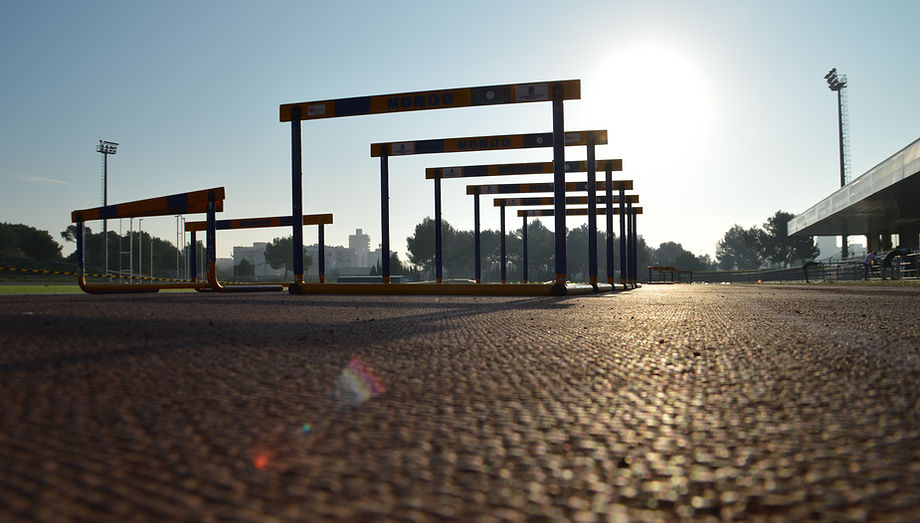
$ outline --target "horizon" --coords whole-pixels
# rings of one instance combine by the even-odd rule
[[[94,148],[100,139],[120,143],[116,154],[108,157],[108,202],[117,203],[215,186],[227,187],[225,219],[290,214],[290,128],[278,121],[278,106],[286,103],[423,90],[573,78],[582,80],[582,99],[565,102],[566,131],[607,129],[610,144],[597,147],[597,158],[623,158],[622,179],[632,179],[646,209],[637,230],[651,248],[672,240],[694,254],[715,256],[715,245],[732,225],[759,226],[777,210],[799,214],[840,187],[836,97],[822,78],[831,67],[848,76],[852,180],[917,138],[920,113],[911,90],[920,78],[912,63],[912,22],[920,13],[920,4],[904,1],[870,5],[856,2],[738,4],[710,1],[690,5],[674,1],[641,6],[618,2],[584,2],[560,10],[548,2],[493,4],[472,2],[452,15],[466,38],[456,39],[431,22],[433,7],[410,1],[408,8],[372,12],[344,5],[314,10],[293,2],[259,6],[237,3],[130,5],[103,3],[100,9],[22,4],[0,6],[0,57],[8,78],[1,88],[0,221],[29,224],[59,238],[72,210],[101,205],[102,160]],[[549,104],[523,104],[303,122],[303,212],[333,212],[336,221],[326,229],[326,245],[347,245],[347,236],[359,228],[380,244],[378,161],[368,154],[369,144],[378,142],[549,131]],[[406,260],[405,239],[424,218],[432,216],[431,185],[424,178],[425,167],[551,160],[548,149],[425,155],[390,161],[390,247]],[[472,230],[472,203],[456,181],[444,183],[444,218],[459,229]],[[290,229],[220,233],[218,257],[226,258],[227,246],[289,236]],[[175,218],[143,219],[144,230],[175,242]],[[334,24],[302,25],[300,19],[349,19],[348,32]],[[483,229],[498,229],[497,213],[483,212]],[[584,160],[584,148],[568,147],[565,160]],[[314,243],[315,232],[305,227],[304,243]],[[586,220],[569,218],[567,228],[576,228]],[[579,31],[558,32],[558,27],[581,27]]]

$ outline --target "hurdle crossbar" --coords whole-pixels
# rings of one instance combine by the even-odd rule
[[[530,162],[528,163],[514,163],[426,168],[426,179],[434,179],[438,178],[445,179],[471,177],[517,175],[546,174],[553,174],[554,162]],[[566,173],[576,173],[587,172],[589,164],[584,161],[569,161],[564,164]],[[595,161],[596,170],[604,170],[609,163],[612,171],[622,171],[622,159],[612,159]]]
[[[538,193],[554,192],[555,186],[554,182],[548,182],[544,183],[518,184],[497,184],[467,185],[466,189],[468,195],[479,194],[505,194]],[[584,192],[588,190],[588,186],[587,182],[566,182],[564,185],[564,192]],[[632,180],[612,181],[612,188],[617,189],[632,190],[633,186]],[[596,182],[596,190],[605,190],[606,186],[606,182]]]
[[[517,211],[517,217],[543,217],[554,216],[556,210],[552,209],[521,209]],[[589,210],[586,208],[566,208],[566,216],[587,216]],[[627,214],[643,214],[642,207],[632,207],[632,211],[627,211]],[[606,215],[606,209],[602,208],[597,208],[596,215]],[[621,214],[619,208],[613,208],[613,215]]]
[[[551,147],[553,143],[552,132],[535,133],[449,138],[371,143],[371,157],[379,157],[385,149],[389,156],[440,153],[516,149]],[[586,131],[573,131],[564,133],[564,141],[566,146],[587,145],[590,137],[594,138],[595,145],[602,145],[607,144],[607,130],[588,130]]]
[[[526,197],[522,198],[495,198],[493,201],[495,207],[508,206],[525,206],[554,205],[554,197]],[[588,204],[588,196],[567,196],[564,204],[569,205]],[[627,201],[634,203],[639,203],[639,195],[626,195]],[[606,203],[606,196],[596,196],[596,203]],[[611,203],[620,203],[619,195],[614,195]]]
[[[72,211],[72,222],[108,219],[159,216],[182,214],[205,213],[209,195],[212,191],[215,201],[222,202],[225,197],[224,187],[217,188],[209,189],[117,204],[87,209]]]

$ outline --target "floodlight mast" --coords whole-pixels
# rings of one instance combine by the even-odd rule
[[[110,154],[116,154],[118,143],[109,141],[99,140],[96,151],[103,154],[103,206],[107,206],[107,156]],[[104,260],[105,274],[108,275],[108,245],[107,224],[107,220],[103,219],[104,229],[104,247],[105,251],[104,256]]]
[[[836,68],[832,68],[824,77],[828,84],[829,90],[837,92],[838,102],[839,144],[840,152],[840,172],[841,188],[847,183],[849,163],[849,150],[848,127],[846,96],[847,79],[846,75],[838,75]]]
[[[846,95],[847,79],[846,75],[838,74],[836,68],[832,68],[824,77],[828,84],[829,90],[837,92],[838,110],[838,126],[839,132],[838,137],[840,156],[840,183],[841,187],[845,186],[847,182],[849,166],[849,148],[848,125]],[[843,259],[848,258],[847,237],[845,233],[842,237],[842,249],[841,254]]]

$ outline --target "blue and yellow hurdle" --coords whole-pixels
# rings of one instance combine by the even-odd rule
[[[77,272],[77,281],[83,291],[89,293],[130,293],[157,292],[162,289],[193,289],[200,290],[211,286],[209,282],[142,283],[129,285],[118,283],[90,283],[86,281],[84,234],[84,222],[93,220],[207,213],[209,223],[213,222],[215,213],[223,210],[223,202],[226,190],[222,187],[208,189],[105,206],[73,211],[72,220],[77,226],[76,244]],[[216,259],[214,252],[208,251],[209,264]]]

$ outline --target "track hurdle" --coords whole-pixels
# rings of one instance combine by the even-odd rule
[[[621,193],[632,188],[632,180],[620,180],[609,183],[605,182],[567,182],[561,188],[554,183],[504,184],[467,185],[467,195],[474,195],[474,240],[477,244],[477,261],[478,254],[479,194],[486,194],[554,193],[558,191],[567,192],[588,192],[589,208],[592,201],[596,204],[596,190],[604,191],[608,187],[621,189]],[[596,244],[596,221],[589,221],[589,242]],[[596,275],[596,246],[595,249],[589,249],[589,259],[594,259],[593,270],[592,274]],[[558,198],[554,196],[554,207],[561,205],[565,207],[565,198]],[[590,234],[592,222],[594,226],[594,235]],[[614,160],[604,160],[609,166]],[[574,164],[583,164],[587,162],[570,162]],[[571,165],[573,169],[584,166]],[[626,199],[624,195],[620,202]],[[595,281],[591,285],[597,285]],[[580,172],[574,170],[570,172]],[[609,221],[608,226],[612,226]],[[610,231],[608,229],[608,239]]]
[[[207,278],[212,290],[224,292],[259,291],[279,291],[289,286],[291,282],[269,283],[221,283],[216,275],[216,259],[214,265],[209,261],[207,272]],[[292,226],[294,221],[289,215],[280,217],[268,217],[216,220],[214,230],[228,230]],[[324,226],[333,223],[333,214],[316,214],[312,215],[303,215],[302,225],[318,225],[318,265],[320,282],[324,284]],[[207,222],[186,222],[185,230],[191,233],[191,244],[196,245],[196,231],[207,231]],[[197,268],[194,259],[191,265],[191,280],[197,280]],[[209,232],[208,243],[211,241]],[[216,238],[214,242],[216,251]]]
[[[224,187],[209,189],[87,209],[73,211],[71,217],[77,228],[77,280],[82,290],[87,293],[124,293],[157,292],[162,289],[202,289],[209,286],[209,282],[196,282],[156,283],[125,285],[118,283],[86,283],[85,271],[84,222],[92,220],[207,213],[209,221],[213,222],[215,213],[223,209]],[[214,255],[210,249],[208,253],[209,261]]]
[[[636,215],[643,214],[643,207],[633,207],[631,201],[627,201],[627,205],[625,213],[619,208],[613,209],[613,214],[621,215],[621,225],[625,214],[629,226],[626,233],[625,246],[623,237],[621,237],[621,277],[625,278],[626,286],[637,287],[637,250]],[[526,237],[527,217],[544,216],[553,216],[554,209],[524,209],[518,211],[518,216],[523,218],[523,234],[526,248]],[[590,209],[584,208],[565,209],[569,216],[577,215],[581,216],[590,215]],[[595,209],[596,214],[608,214],[605,208]]]
[[[387,113],[515,103],[552,102],[553,138],[554,161],[557,166],[554,172],[554,180],[559,184],[564,183],[564,99],[580,99],[580,80],[564,80],[413,92],[283,104],[279,108],[281,122],[291,122],[292,158],[292,216],[302,216],[302,180],[301,121],[306,120]],[[381,152],[381,188],[383,268],[389,273],[389,257],[388,212],[388,175],[387,158],[390,152],[385,148]],[[295,284],[288,288],[294,293],[303,291],[303,265],[300,256],[303,244],[302,226],[295,224],[293,236],[293,251],[295,270]],[[565,284],[565,263],[564,234],[557,233],[557,283]]]
[[[494,198],[493,205],[500,208],[501,224],[501,250],[502,278],[505,279],[505,207],[532,206],[541,206],[554,205],[554,197],[521,197],[517,198]],[[617,213],[605,206],[603,210],[609,212],[597,212],[596,215],[606,215],[610,217],[607,221],[607,235],[606,242],[608,249],[606,260],[608,284],[614,285],[614,262],[612,252],[613,239],[612,234],[612,216]],[[592,284],[596,284],[596,275],[597,269],[595,260],[597,255],[595,247],[595,251],[589,250],[589,275],[592,275]],[[589,200],[588,196],[567,196],[565,200],[566,208],[570,205],[587,205]],[[609,199],[605,196],[595,196],[596,204],[607,204]],[[639,195],[632,194],[624,197],[632,203],[639,203]],[[619,204],[621,200],[619,195],[613,195],[611,204]],[[523,280],[527,281],[526,267],[524,267]],[[596,238],[591,240],[590,227],[589,223],[589,241],[596,242]],[[526,228],[526,216],[525,221],[522,234]]]
[[[403,155],[520,149],[548,147],[553,145],[553,133],[548,133],[519,134],[436,139],[375,143],[371,144],[371,157],[381,157],[386,150],[390,156]],[[434,180],[435,204],[435,276],[438,283],[443,282],[443,267],[441,243],[441,176],[427,176],[430,170],[426,169],[426,178]],[[594,145],[607,144],[607,130],[588,130],[565,132],[563,136],[565,146],[587,146],[592,155]],[[506,164],[505,172],[496,174],[532,174],[527,172],[529,164]],[[554,173],[552,161],[539,164],[544,168],[549,165],[548,173]],[[389,278],[389,266],[387,266],[383,276],[386,282]],[[381,204],[388,205],[388,201]]]
[[[435,222],[436,230],[440,232],[440,180],[446,178],[465,178],[510,175],[546,174],[554,172],[555,168],[554,162],[533,162],[529,163],[518,163],[483,165],[426,168],[426,179],[434,179],[436,183],[435,204]],[[622,159],[611,159],[594,161],[594,139],[588,135],[588,152],[589,160],[565,162],[564,169],[565,173],[588,172],[587,190],[589,200],[595,196],[596,170],[603,167],[610,178],[612,170],[622,171]],[[591,242],[596,240],[596,221],[589,220],[589,233],[592,237]],[[474,232],[477,246],[479,234],[478,211],[475,211],[477,222]],[[436,237],[436,258],[440,257],[441,246]],[[480,279],[479,257],[477,253],[477,283]],[[473,206],[480,205],[477,198]],[[504,235],[502,235],[502,246],[504,246]],[[596,258],[596,251],[592,257]],[[505,220],[502,214],[501,221]],[[602,138],[606,139],[606,133]]]

